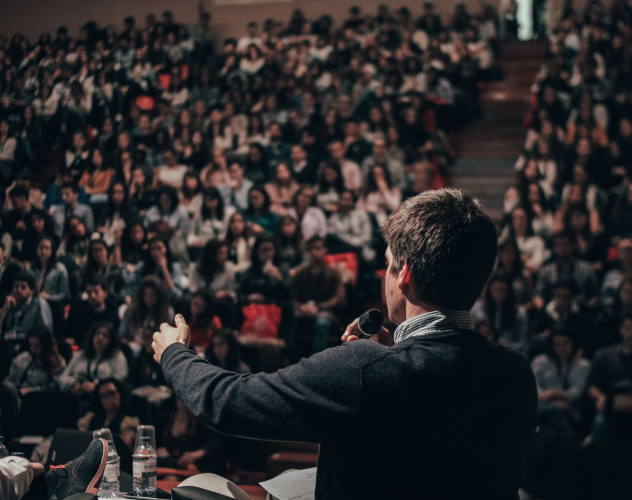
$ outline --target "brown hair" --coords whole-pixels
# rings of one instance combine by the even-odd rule
[[[393,256],[391,267],[392,272],[397,272],[402,262],[406,262],[410,269],[417,299],[443,309],[460,310],[469,310],[479,296],[493,268],[497,251],[497,231],[491,220],[482,210],[478,202],[462,191],[451,188],[425,192],[407,200],[392,214],[388,217],[383,226],[383,234]]]

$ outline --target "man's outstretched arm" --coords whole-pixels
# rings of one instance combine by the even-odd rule
[[[202,423],[222,433],[258,439],[316,442],[331,442],[344,438],[349,439],[361,387],[360,381],[361,373],[359,364],[347,345],[320,353],[273,374],[258,374],[238,375],[212,365],[188,348],[188,329],[182,317],[177,315],[175,329],[164,324],[154,336],[154,347],[157,361],[161,363],[166,380],[182,401]]]

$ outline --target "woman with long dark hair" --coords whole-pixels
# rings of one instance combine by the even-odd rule
[[[197,351],[203,353],[207,348],[215,332],[222,328],[222,322],[216,314],[216,307],[212,296],[210,292],[201,288],[193,294],[183,315],[189,326],[191,334],[190,345]]]
[[[52,220],[49,215],[44,209],[32,208],[29,215],[31,224],[27,224],[27,230],[24,237],[21,250],[18,259],[23,262],[31,262],[36,259],[37,246],[40,240],[46,236],[53,238],[57,244],[58,239],[54,237],[54,229]]]
[[[294,179],[291,170],[285,161],[281,161],[276,165],[275,174],[272,180],[264,186],[271,200],[271,210],[279,214],[284,214],[288,208],[292,207],[292,201],[300,186]]]
[[[146,231],[141,220],[130,221],[130,223],[123,232],[120,243],[116,245],[115,252],[120,252],[120,262],[127,265],[128,269],[133,271],[133,267],[140,261],[147,250],[147,238]]]
[[[98,226],[98,230],[103,236],[104,241],[110,246],[121,240],[122,234],[126,226],[132,219],[136,217],[136,211],[131,206],[128,199],[128,193],[124,182],[120,180],[114,180],[109,188],[107,204],[101,214]]]
[[[281,262],[290,268],[294,268],[298,266],[303,262],[304,252],[304,242],[299,225],[295,219],[289,215],[284,215],[280,221],[278,235],[277,239]]]
[[[500,233],[502,238],[508,237],[516,241],[522,255],[525,268],[532,272],[536,272],[545,260],[547,254],[544,242],[542,238],[534,234],[533,228],[531,222],[531,214],[528,209],[522,206],[517,206],[512,211],[509,225]]]
[[[164,186],[159,189],[158,194],[157,203],[148,210],[145,217],[145,225],[147,227],[154,222],[161,221],[167,222],[174,230],[180,230],[184,235],[188,234],[190,226],[189,215],[185,207],[180,204],[178,193],[176,189],[170,186]]]
[[[229,260],[233,263],[235,273],[242,273],[250,266],[251,244],[246,232],[246,225],[243,214],[236,212],[230,218],[228,222],[228,231],[225,239],[228,245]]]
[[[339,164],[334,161],[327,161],[321,167],[318,177],[318,191],[317,198],[318,206],[327,214],[336,213],[338,200],[341,194],[345,190],[344,179]]]
[[[214,295],[216,299],[225,300],[233,298],[236,290],[236,281],[232,263],[228,261],[228,242],[220,240],[210,240],[205,246],[200,254],[198,261],[191,264],[189,272],[190,279],[189,288],[190,292],[195,292],[201,289],[205,289],[209,291]]]
[[[148,250],[143,259],[136,267],[134,271],[129,277],[122,291],[122,295],[128,303],[136,293],[141,283],[142,279],[147,276],[152,275],[163,281],[170,296],[175,299],[182,295],[182,271],[179,263],[173,261],[171,251],[169,247],[168,242],[158,237],[153,237],[148,244]]]
[[[58,257],[65,257],[72,260],[79,269],[84,269],[86,262],[87,250],[90,240],[90,236],[82,220],[78,216],[73,216],[68,220],[68,225],[62,237],[57,253]]]
[[[107,165],[104,159],[103,154],[99,149],[93,149],[88,156],[87,166],[82,175],[79,181],[79,186],[84,187],[86,194],[90,195],[90,200],[91,204],[102,204],[106,202],[106,198],[114,172],[114,169]]]
[[[239,344],[232,330],[228,329],[222,329],[214,333],[213,338],[206,351],[205,357],[211,364],[236,373],[250,373],[250,369],[242,360],[240,354]]]
[[[194,214],[192,226],[187,239],[187,243],[189,247],[201,247],[206,244],[209,240],[216,239],[224,239],[228,228],[228,222],[230,218],[235,212],[235,208],[231,206],[225,206],[223,199],[218,189],[214,187],[208,187],[203,192],[203,202],[198,212]]]
[[[6,382],[17,389],[22,396],[30,392],[45,390],[58,390],[58,379],[65,366],[65,361],[58,351],[56,340],[46,326],[39,326],[32,329],[27,333],[28,350],[20,354],[13,359]]]
[[[128,190],[128,198],[131,205],[136,208],[140,215],[144,216],[148,209],[156,204],[157,196],[157,191],[152,188],[152,180],[151,171],[145,169],[137,165],[132,171],[131,181]]]
[[[525,305],[531,298],[533,283],[529,273],[525,272],[520,250],[515,240],[508,238],[500,241],[498,248],[498,257],[496,269],[508,275],[512,283],[514,298],[517,305]]]
[[[69,302],[71,297],[68,273],[66,267],[56,259],[56,244],[53,238],[48,236],[43,236],[38,243],[36,253],[36,257],[31,264],[28,271],[34,276],[36,285],[35,289],[39,296],[43,298],[65,304]]]
[[[93,393],[99,380],[114,378],[122,382],[128,375],[128,367],[126,359],[119,346],[119,338],[112,324],[101,322],[93,325],[88,332],[84,348],[74,355],[61,376],[59,382],[61,390],[68,391],[81,396],[89,395]]]
[[[251,252],[251,265],[243,274],[238,292],[241,303],[247,304],[257,302],[281,303],[289,298],[289,288],[279,268],[280,258],[275,238],[265,235],[257,237]]]
[[[475,322],[485,319],[489,320],[498,336],[498,343],[520,352],[524,350],[527,340],[528,326],[526,312],[523,308],[517,306],[514,299],[512,283],[510,278],[506,273],[497,272],[489,279],[483,300],[476,303],[472,309],[472,316]]]
[[[265,233],[270,235],[275,236],[278,230],[279,216],[270,210],[271,205],[269,195],[262,185],[255,185],[250,190],[248,196],[248,207],[244,214],[244,218],[246,222],[250,235],[257,235]]]
[[[126,312],[119,328],[119,337],[126,340],[141,344],[145,338],[152,335],[159,328],[160,324],[170,322],[174,316],[173,310],[169,305],[168,296],[163,283],[159,279],[154,276],[146,276],[140,284],[134,298]]]
[[[532,368],[535,376],[538,392],[538,409],[539,425],[543,426],[543,431],[571,438],[575,437],[576,432],[574,424],[580,419],[581,415],[582,402],[587,386],[590,369],[590,363],[582,357],[577,356],[579,348],[570,331],[564,330],[557,330],[547,337],[546,348],[546,354],[539,355],[532,362]]]
[[[188,170],[185,174],[183,179],[182,186],[180,190],[180,205],[184,207],[188,214],[191,220],[199,210],[203,203],[202,186],[199,175],[195,170]]]
[[[91,410],[78,420],[77,426],[80,431],[92,431],[108,427],[112,433],[118,434],[129,448],[133,446],[137,428],[140,424],[139,417],[129,416],[129,400],[127,391],[123,383],[115,378],[108,378],[98,381],[91,405]]]
[[[266,151],[262,145],[258,143],[252,143],[249,147],[247,156],[244,162],[244,176],[255,184],[263,184],[268,181],[270,176],[269,167],[269,162]]]

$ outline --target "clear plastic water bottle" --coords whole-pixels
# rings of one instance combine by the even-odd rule
[[[113,441],[109,440],[108,443],[108,458],[101,484],[98,493],[98,498],[115,498],[119,496],[120,489],[119,485],[120,467],[120,459],[118,455]]]
[[[4,437],[2,436],[0,436],[0,458],[1,458],[9,456],[9,453],[7,449],[4,445]]]
[[[141,436],[133,455],[133,490],[135,496],[146,497],[156,497],[157,471],[157,457],[156,452],[151,445],[151,438],[148,436]]]

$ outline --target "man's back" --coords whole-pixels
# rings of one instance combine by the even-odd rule
[[[367,342],[353,353],[362,365],[360,383],[362,387],[353,419],[349,423],[349,441],[321,444],[317,488],[319,499],[362,498],[394,498],[453,499],[460,498],[515,499],[522,477],[522,464],[536,426],[537,391],[529,363],[513,351],[488,342],[478,333],[465,331],[430,334],[403,341],[390,348],[382,348]]]

